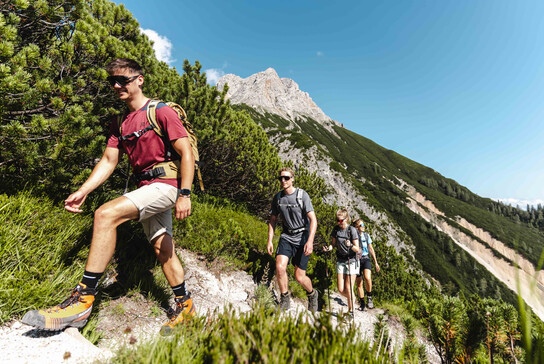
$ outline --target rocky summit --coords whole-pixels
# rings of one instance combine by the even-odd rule
[[[277,73],[272,67],[266,70],[252,75],[246,78],[242,78],[233,74],[229,74],[225,75],[218,80],[217,84],[218,90],[223,90],[224,85],[228,84],[227,98],[234,104],[244,104],[279,115],[292,121],[300,117],[310,117],[315,120],[324,124],[328,124],[333,121],[316,105],[307,92],[301,91],[298,84],[290,78],[280,78]]]

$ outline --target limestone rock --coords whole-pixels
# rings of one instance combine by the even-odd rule
[[[279,115],[294,122],[298,118],[310,117],[326,126],[333,124],[341,125],[329,117],[316,105],[307,92],[300,90],[299,86],[294,80],[287,78],[280,78],[277,73],[272,67],[266,70],[252,75],[244,79],[236,75],[230,74],[225,75],[218,80],[217,84],[218,90],[223,90],[224,85],[228,83],[227,99],[230,99],[233,104],[246,104],[255,108]]]

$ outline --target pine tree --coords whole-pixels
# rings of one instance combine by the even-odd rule
[[[159,63],[154,57],[150,41],[140,33],[138,23],[124,7],[104,0],[92,1],[73,0],[59,1],[50,0],[33,2],[21,1],[4,1],[0,3],[0,32],[2,40],[0,47],[0,177],[3,181],[0,192],[13,192],[27,185],[61,199],[74,187],[85,179],[103,151],[110,117],[123,106],[110,91],[106,81],[107,74],[103,67],[111,59],[125,56],[139,59],[146,69]]]

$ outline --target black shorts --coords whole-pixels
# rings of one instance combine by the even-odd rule
[[[308,237],[308,232],[306,232],[302,234],[301,245],[295,245],[290,243],[284,239],[280,238],[276,252],[276,256],[281,255],[287,256],[292,264],[302,270],[306,271],[308,265],[309,257],[304,254],[304,247],[307,241]]]
[[[365,269],[371,270],[372,267],[370,258],[369,256],[365,256],[360,259],[360,272],[356,275],[358,276],[362,276]]]

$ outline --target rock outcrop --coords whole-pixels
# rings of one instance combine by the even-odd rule
[[[267,70],[251,75],[245,79],[233,74],[229,74],[225,75],[218,80],[217,85],[218,89],[222,90],[225,84],[228,84],[227,98],[234,104],[245,104],[253,107],[261,111],[267,111],[271,113],[279,115],[289,120],[294,121],[298,118],[309,117],[327,126],[333,123],[340,125],[329,117],[316,105],[307,92],[300,90],[299,86],[294,80],[287,78],[280,78],[273,68],[268,68]]]

